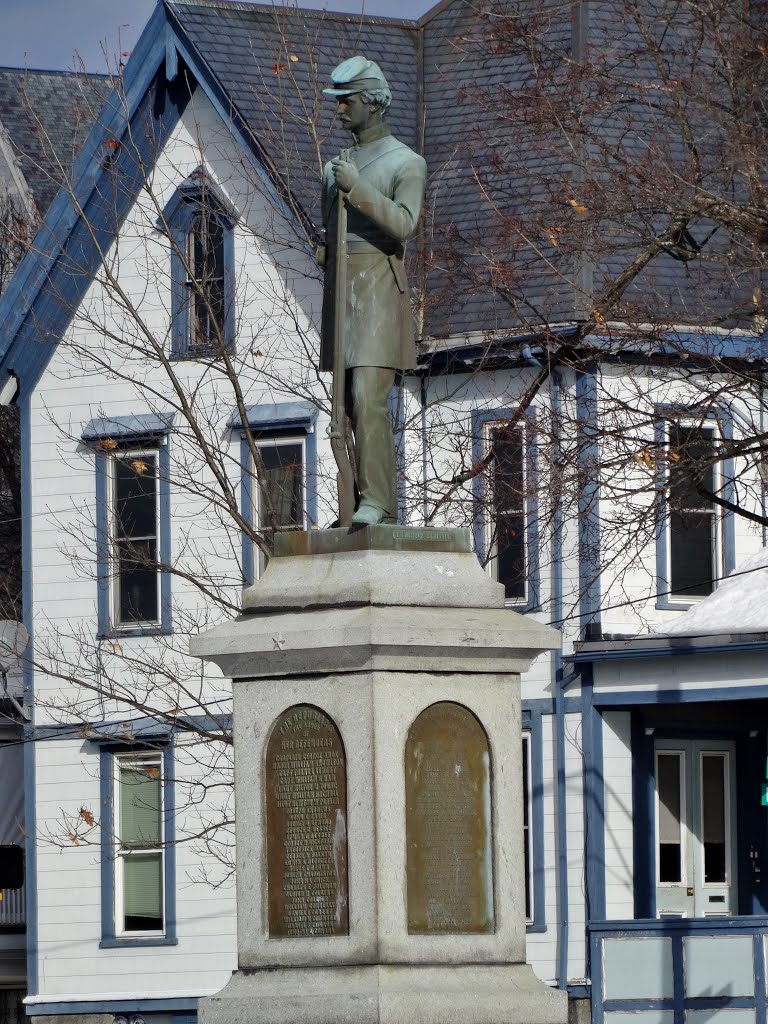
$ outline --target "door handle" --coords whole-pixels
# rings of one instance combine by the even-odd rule
[[[687,896],[689,897],[693,897],[694,895],[694,887],[687,887]]]

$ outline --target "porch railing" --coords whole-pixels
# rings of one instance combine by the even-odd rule
[[[726,1020],[735,1024],[766,1024],[766,952],[768,948],[768,916],[595,922],[589,926],[592,985],[592,1024],[682,1024],[707,1024]]]
[[[26,921],[25,893],[23,888],[11,890],[6,889],[0,890],[0,928],[24,928]]]

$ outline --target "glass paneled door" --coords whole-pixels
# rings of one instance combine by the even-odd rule
[[[702,740],[658,740],[655,745],[656,815],[656,896],[657,916],[707,917],[728,915],[736,912],[735,845],[735,752],[733,743]]]

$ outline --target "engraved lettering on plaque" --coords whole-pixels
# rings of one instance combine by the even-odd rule
[[[492,857],[491,768],[488,738],[481,724],[468,709],[454,702],[440,702],[424,710],[410,727],[405,750],[408,930],[412,933],[488,933],[494,931]]]
[[[270,937],[310,937],[348,934],[348,896],[346,806],[346,762],[343,743],[333,720],[319,709],[308,705],[299,705],[286,710],[273,725],[266,753],[267,868],[268,874],[268,928]]]

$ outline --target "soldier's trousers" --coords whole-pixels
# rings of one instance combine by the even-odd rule
[[[388,398],[394,383],[394,369],[370,366],[360,366],[346,370],[345,393],[347,415],[351,418],[355,441],[358,489],[360,493],[360,504],[370,504],[384,510],[384,520],[397,521],[396,467],[391,418],[389,413]]]

